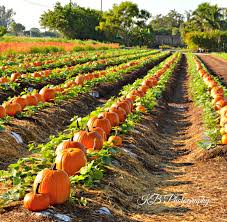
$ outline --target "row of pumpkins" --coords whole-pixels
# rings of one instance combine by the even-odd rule
[[[165,64],[163,68],[152,76],[144,80],[141,85],[136,90],[132,90],[126,97],[121,97],[118,101],[111,105],[107,111],[103,112],[96,116],[90,118],[87,124],[87,129],[76,132],[71,140],[63,141],[56,149],[56,156],[55,163],[51,169],[45,169],[38,173],[33,185],[33,192],[26,194],[24,201],[24,207],[32,211],[38,211],[46,209],[49,205],[62,204],[67,200],[70,194],[70,181],[69,177],[78,174],[81,168],[87,164],[87,153],[93,153],[101,150],[105,141],[108,141],[109,144],[113,146],[122,146],[122,139],[119,135],[111,136],[112,127],[115,127],[123,123],[126,119],[128,114],[132,113],[134,110],[134,103],[137,98],[145,95],[148,89],[157,85],[160,77],[169,67],[174,61],[173,59]],[[146,112],[146,108],[139,104],[135,109],[142,112]]]
[[[54,100],[58,92],[63,94],[75,86],[79,85],[81,86],[87,81],[89,81],[96,78],[99,78],[108,74],[106,71],[100,71],[98,72],[90,73],[82,75],[77,76],[74,80],[70,80],[65,83],[62,87],[58,86],[54,87],[45,87],[41,89],[39,93],[28,94],[26,95],[16,97],[7,102],[3,103],[3,104],[0,108],[0,118],[4,118],[7,115],[11,116],[15,116],[17,113],[21,113],[26,106],[37,106],[40,102],[44,103],[45,102],[50,102]],[[117,67],[111,70],[115,72],[121,69],[122,70],[129,68],[129,67],[137,65],[138,63],[137,61],[133,61],[128,63],[127,64],[117,68]]]
[[[11,82],[15,82],[22,78],[26,78],[30,77],[35,78],[42,78],[49,77],[49,76],[52,72],[53,71],[49,69],[29,74],[16,73],[12,73],[10,77],[9,78],[5,76],[1,77],[0,78],[0,84],[5,84]],[[70,71],[74,70],[76,66],[69,66],[63,70],[59,68],[60,69],[55,69],[55,72],[53,73],[57,74],[62,72],[66,70],[66,71]],[[98,61],[98,64],[107,64],[107,61],[104,59]],[[97,61],[90,61],[92,62],[87,62],[86,65],[92,65],[97,63]]]
[[[212,103],[215,109],[220,116],[220,125],[221,127],[220,132],[222,136],[222,144],[227,144],[227,100],[224,94],[224,90],[222,86],[220,86],[217,82],[202,66],[200,61],[196,59],[195,60],[197,68],[197,69],[205,84],[208,86],[210,94],[212,97]]]

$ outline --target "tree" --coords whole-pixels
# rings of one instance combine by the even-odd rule
[[[5,35],[7,31],[6,27],[2,26],[0,26],[0,37],[4,36]]]
[[[97,28],[105,33],[108,39],[113,40],[117,40],[115,39],[120,38],[125,45],[129,46],[130,42],[134,41],[133,36],[143,33],[144,33],[144,29],[149,29],[146,25],[146,21],[151,17],[150,13],[145,10],[139,10],[138,5],[128,1],[124,1],[126,2],[123,2],[119,5],[114,4],[113,8],[103,14],[102,19]]]
[[[40,37],[41,35],[41,33],[39,29],[37,28],[31,28],[30,31],[30,36],[33,37]]]
[[[13,10],[14,9],[6,9],[6,7],[4,6],[0,6],[0,26],[2,26],[8,29],[10,25],[13,21],[13,17],[15,14]]]
[[[16,37],[17,36],[20,34],[22,34],[25,29],[25,25],[24,27],[21,23],[12,22],[10,26],[10,31],[14,33],[15,33]]]
[[[41,15],[40,22],[41,26],[47,28],[54,31],[57,30],[68,38],[72,39],[76,38],[83,39],[93,38],[94,39],[102,39],[102,34],[96,30],[96,27],[99,23],[101,16],[101,12],[96,10],[88,9],[71,4],[66,4],[68,5],[63,6],[58,2],[55,6],[53,10],[49,10]]]
[[[161,34],[170,34],[168,35],[174,34],[174,35],[179,33],[179,30],[182,25],[184,22],[184,16],[176,11],[177,10],[170,10],[168,14],[163,16],[163,15],[160,14],[154,17],[153,18],[150,24],[155,31],[156,33]]]

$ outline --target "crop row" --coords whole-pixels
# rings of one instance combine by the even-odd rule
[[[10,122],[8,117],[5,118],[6,115],[13,116],[18,116],[18,113],[20,113],[19,117],[27,117],[33,115],[37,111],[47,106],[51,106],[54,101],[59,105],[62,101],[66,101],[67,99],[74,98],[80,93],[88,93],[98,84],[106,82],[113,82],[122,79],[123,75],[140,69],[143,67],[156,62],[168,56],[168,53],[159,53],[161,54],[152,55],[141,58],[137,60],[132,60],[131,62],[122,64],[118,66],[112,67],[103,71],[99,71],[85,75],[81,75],[61,85],[53,87],[44,87],[38,94],[35,90],[33,93],[24,94],[23,96],[18,96],[11,99],[7,102],[0,106],[0,118],[3,118],[1,122]]]
[[[103,175],[103,167],[108,161],[112,152],[116,152],[115,146],[121,145],[123,134],[127,133],[141,117],[142,113],[152,109],[156,102],[163,92],[181,57],[181,54],[175,54],[150,71],[144,78],[136,81],[135,83],[124,88],[120,97],[112,98],[102,107],[98,108],[87,116],[83,118],[75,117],[67,130],[54,137],[46,144],[41,144],[37,146],[31,145],[29,150],[33,152],[33,156],[21,159],[16,163],[10,165],[8,171],[1,171],[1,179],[6,183],[14,188],[2,195],[3,202],[6,202],[19,199],[24,196],[26,192],[30,187],[35,178],[34,192],[25,197],[25,206],[33,210],[39,210],[45,208],[50,204],[62,203],[68,198],[70,190],[69,178],[65,172],[71,175],[70,181],[73,188],[77,184],[92,185],[93,182],[101,179]],[[31,196],[37,197],[36,191],[39,193],[48,193],[48,197],[44,197],[46,205],[34,206],[29,202]],[[49,184],[46,179],[45,175],[54,175]],[[66,157],[79,158],[74,162],[72,158],[70,162],[64,161]],[[69,149],[72,143],[76,143],[76,148]],[[53,169],[43,169],[51,167],[49,166],[56,162]],[[58,192],[54,192],[49,185],[54,186]],[[85,130],[88,126],[89,130]],[[55,147],[58,147],[56,152]]]
[[[26,58],[24,62],[16,63],[17,64],[11,63],[12,65],[2,65],[0,68],[0,72],[2,76],[6,76],[13,73],[14,72],[20,73],[24,73],[35,72],[48,69],[52,69],[60,67],[69,66],[75,66],[76,64],[80,64],[91,61],[95,61],[99,59],[101,59],[115,57],[122,55],[128,55],[133,54],[137,51],[135,50],[108,50],[104,51],[88,52],[72,53],[62,54],[56,53],[58,54],[44,55],[39,55],[39,57]],[[141,52],[147,51],[145,50],[141,50]]]

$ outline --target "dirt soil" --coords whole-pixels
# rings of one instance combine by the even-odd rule
[[[124,74],[123,79],[116,82],[109,82],[97,85],[93,90],[99,93],[99,98],[95,98],[89,95],[80,95],[64,102],[60,105],[55,105],[41,110],[31,117],[18,119],[19,118],[14,118],[10,123],[6,125],[6,129],[4,132],[0,132],[0,169],[4,169],[11,163],[15,162],[19,157],[30,155],[26,148],[27,144],[32,142],[39,143],[44,143],[48,141],[50,135],[56,135],[59,131],[63,131],[70,124],[70,120],[76,115],[82,117],[88,115],[92,111],[98,106],[100,106],[108,99],[113,95],[117,95],[123,86],[134,82],[137,78],[141,78],[142,76],[146,75],[148,70],[152,68],[165,58],[155,62],[148,65],[137,71],[128,74]],[[15,132],[21,136],[23,140],[23,144],[16,143],[15,139],[12,137],[11,132]]]
[[[135,129],[128,135],[124,139],[124,145],[120,148],[120,152],[116,155],[112,165],[108,167],[107,174],[101,184],[93,189],[78,190],[78,195],[86,197],[88,201],[88,207],[83,207],[76,205],[72,206],[67,203],[63,206],[52,207],[55,213],[52,213],[52,219],[38,214],[29,212],[20,205],[12,206],[6,209],[0,216],[0,221],[7,222],[16,221],[21,222],[28,221],[47,222],[60,221],[55,219],[56,213],[62,213],[71,217],[75,221],[81,221],[92,222],[90,221],[109,222],[115,221],[124,222],[139,222],[143,221],[148,222],[166,222],[164,221],[183,222],[191,221],[200,222],[222,222],[226,221],[227,174],[226,161],[223,157],[217,157],[210,160],[202,161],[197,160],[197,156],[201,155],[202,151],[198,149],[196,143],[200,138],[204,129],[201,123],[201,110],[194,106],[188,94],[188,78],[186,75],[186,65],[184,60],[171,82],[166,93],[152,113],[144,115],[142,122],[136,125]],[[112,215],[101,215],[96,211],[101,207],[107,207],[110,211]],[[169,199],[175,197],[175,201]],[[185,200],[180,202],[179,199]]]
[[[198,56],[204,63],[207,67],[211,73],[219,77],[225,85],[226,87],[227,85],[227,60],[221,58],[208,54],[198,54]]]

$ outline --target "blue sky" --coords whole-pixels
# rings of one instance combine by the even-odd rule
[[[39,27],[39,18],[43,11],[53,8],[53,5],[58,1],[54,0],[0,0],[0,5],[4,5],[8,8],[13,8],[16,13],[15,18],[16,22],[19,22],[25,25],[27,29],[34,27]],[[194,10],[200,3],[205,2],[209,2],[213,4],[217,4],[221,7],[227,7],[227,0],[206,0],[208,1],[200,0],[130,0],[133,2],[137,3],[141,9],[145,9],[152,13],[152,15],[162,14],[166,14],[169,10],[174,9],[182,13],[186,10]],[[101,0],[71,0],[81,6],[94,8],[95,9],[100,9],[100,5]],[[106,10],[112,7],[113,3],[119,4],[122,0],[103,0],[103,9]],[[63,4],[69,3],[69,0],[57,0]]]

